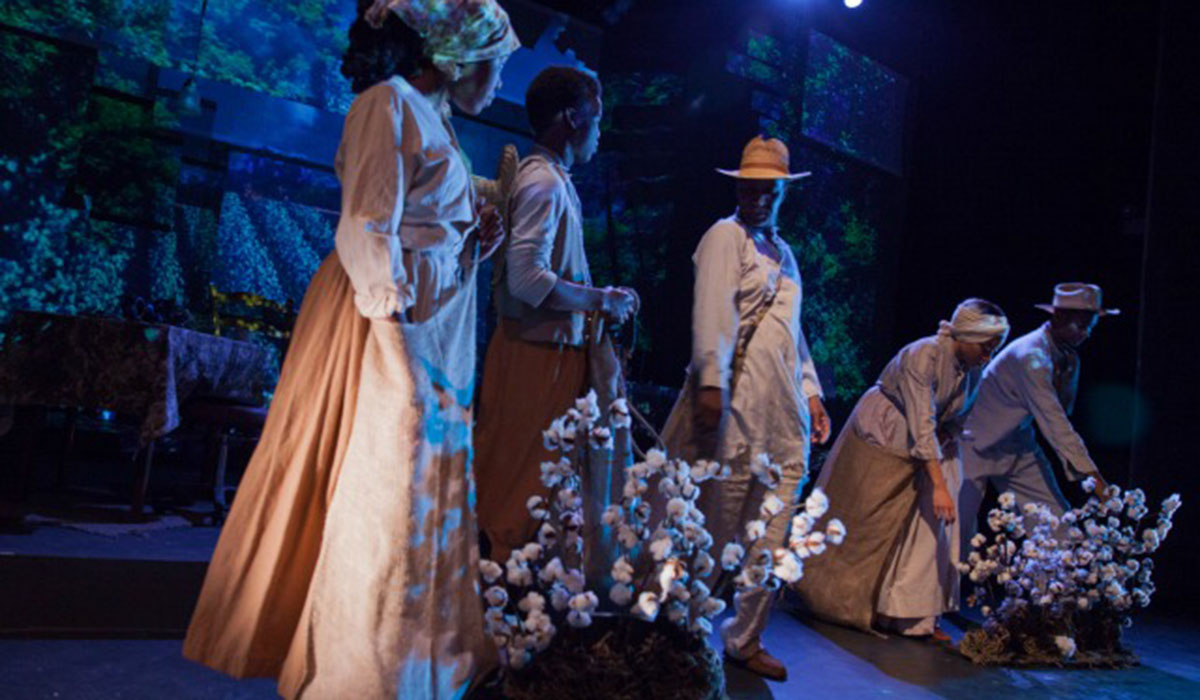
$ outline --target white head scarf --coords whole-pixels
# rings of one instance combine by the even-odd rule
[[[959,341],[971,343],[985,343],[1000,337],[1002,345],[1011,330],[1006,316],[982,313],[979,309],[977,301],[972,299],[960,303],[956,308],[951,320],[940,322],[939,333],[947,335]]]

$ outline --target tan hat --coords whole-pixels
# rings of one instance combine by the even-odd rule
[[[1036,307],[1048,312],[1052,312],[1057,309],[1067,310],[1090,311],[1100,316],[1117,315],[1121,313],[1119,309],[1104,309],[1101,304],[1102,294],[1101,288],[1097,285],[1084,283],[1063,283],[1056,285],[1053,304],[1037,304]]]
[[[809,176],[812,172],[789,173],[789,154],[787,146],[779,139],[767,139],[756,135],[744,148],[739,170],[716,169],[718,173],[728,176],[743,179],[794,180]]]

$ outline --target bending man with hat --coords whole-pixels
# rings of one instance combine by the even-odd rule
[[[957,497],[961,471],[955,437],[980,381],[981,370],[1006,338],[1010,327],[1002,310],[988,301],[972,298],[959,304],[949,322],[942,321],[937,334],[908,344],[888,363],[877,382],[860,399],[825,462],[817,482],[830,499],[829,521],[840,520],[850,535],[835,556],[808,559],[805,575],[794,587],[815,616],[866,631],[877,628],[906,635],[945,638],[936,625],[938,615],[957,608],[958,562]],[[820,529],[814,547],[821,548]]]
[[[964,480],[960,497],[960,512],[966,523],[962,530],[964,545],[974,534],[979,507],[989,481],[1001,492],[1013,491],[1019,504],[1044,502],[1058,516],[1069,507],[1057,483],[1049,461],[1036,441],[1035,422],[1065,465],[1068,478],[1094,477],[1099,493],[1108,487],[1069,420],[1077,392],[1079,373],[1078,347],[1087,340],[1099,317],[1120,314],[1119,310],[1102,308],[1100,287],[1091,284],[1069,283],[1056,285],[1053,305],[1037,305],[1051,314],[1051,319],[1036,330],[1014,340],[984,372],[977,400],[965,423],[963,451]]]
[[[711,459],[733,466],[733,476],[727,481],[706,483],[700,501],[718,551],[744,531],[745,523],[756,518],[765,490],[751,474],[750,459],[764,452],[783,467],[781,482],[775,493],[787,504],[793,503],[806,476],[810,442],[823,443],[829,438],[829,420],[821,400],[822,392],[801,326],[802,285],[795,256],[777,231],[776,220],[788,183],[810,174],[790,174],[787,147],[779,140],[756,137],[744,148],[740,169],[718,171],[735,179],[737,210],[732,216],[717,221],[703,236],[694,255],[695,279],[692,325],[693,349],[686,383],[662,433],[671,454],[690,460]],[[736,663],[772,680],[786,680],[786,668],[760,645],[773,597],[768,591],[757,589],[738,593],[735,598],[736,615],[721,627],[726,655]],[[766,534],[756,542],[755,549],[769,552],[784,545],[790,516],[782,513],[768,524]]]

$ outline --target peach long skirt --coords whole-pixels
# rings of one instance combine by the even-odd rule
[[[309,285],[261,440],[244,476],[211,563],[183,648],[186,657],[235,676],[276,676],[284,697],[341,698],[456,697],[495,660],[483,633],[477,585],[477,555],[470,469],[470,417],[474,358],[474,276],[469,274],[459,290],[427,321],[411,324],[365,319],[354,308],[351,284],[334,253],[326,259]]]
[[[479,497],[478,514],[480,528],[487,534],[492,547],[491,558],[503,563],[511,551],[535,539],[538,524],[528,513],[526,503],[531,495],[549,495],[549,490],[541,482],[540,463],[558,458],[543,446],[542,433],[552,421],[570,409],[587,388],[587,356],[581,348],[523,341],[519,337],[519,324],[502,317],[487,347],[480,392],[479,419],[475,429]]]

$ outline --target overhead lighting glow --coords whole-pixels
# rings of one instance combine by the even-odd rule
[[[844,3],[847,8],[853,9],[858,7],[862,4],[863,0],[844,0]]]

